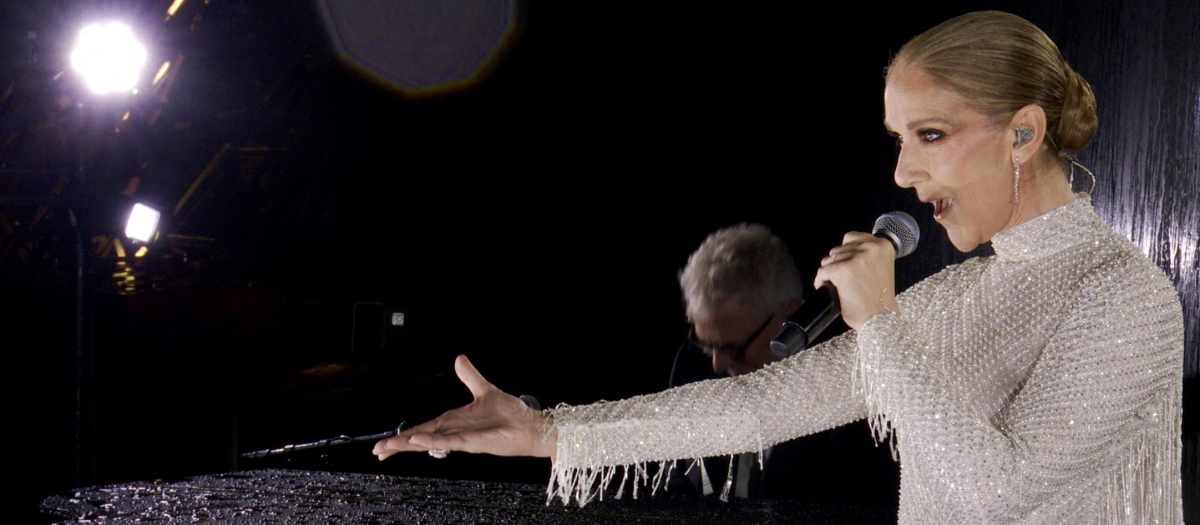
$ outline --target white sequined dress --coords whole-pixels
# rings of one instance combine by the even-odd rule
[[[551,411],[559,441],[548,495],[581,503],[634,491],[660,470],[691,467],[695,458],[756,451],[779,442],[867,418],[880,439],[891,439],[901,463],[900,523],[1089,523],[1181,523],[1180,443],[1183,334],[1180,302],[1170,282],[1137,248],[1098,219],[1085,195],[1067,205],[992,237],[996,256],[972,259],[931,276],[899,295],[900,313],[875,315],[861,328],[749,375],[691,384],[656,394],[577,407],[561,406]]]

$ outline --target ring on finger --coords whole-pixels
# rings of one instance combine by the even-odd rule
[[[428,454],[432,457],[438,459],[443,459],[447,457],[450,452],[449,450],[441,449],[432,449],[428,450]]]

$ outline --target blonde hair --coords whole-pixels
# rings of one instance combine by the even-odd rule
[[[913,38],[901,48],[887,69],[888,79],[897,70],[914,67],[965,98],[976,111],[993,118],[997,126],[1007,123],[1018,110],[1031,103],[1043,108],[1047,121],[1047,134],[1050,151],[1061,159],[1070,151],[1082,149],[1094,136],[1098,127],[1095,97],[1088,82],[1070,68],[1057,47],[1045,33],[1021,17],[997,11],[985,11],[965,14],[945,22]]]

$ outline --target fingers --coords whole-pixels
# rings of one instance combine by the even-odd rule
[[[826,269],[826,265],[823,264],[821,268],[818,270],[813,283],[814,290],[818,290],[826,283],[830,283],[832,286],[832,281],[827,274]]]
[[[844,236],[842,245],[837,246],[830,250],[829,255],[821,260],[821,266],[824,267],[840,262],[852,259],[861,253],[871,252],[877,249],[894,248],[890,242],[870,234],[859,232],[849,232]]]
[[[465,355],[459,355],[455,361],[455,370],[458,377],[463,384],[469,389],[476,400],[483,396],[487,392],[495,388],[478,372]]]
[[[408,444],[408,437],[397,436],[378,441],[375,445],[372,452],[376,456],[378,460],[382,461],[400,452],[422,450]]]
[[[435,419],[408,429],[394,437],[382,440],[376,443],[373,452],[381,461],[399,452],[424,451],[435,449],[476,452],[484,436],[481,432],[464,430],[480,424],[479,415],[474,412],[481,404],[472,404],[447,412]],[[459,379],[471,392],[476,401],[497,389],[481,375],[464,355],[459,355],[455,362],[455,371]]]
[[[832,248],[829,255],[820,261],[820,266],[814,280],[814,289],[818,289],[826,283],[834,284],[834,276],[841,271],[845,263],[851,261],[857,256],[870,248],[871,242],[881,240],[870,233],[858,232],[847,232],[843,238],[843,244]]]
[[[842,265],[851,260],[861,251],[860,247],[856,244],[844,245],[836,247],[830,251],[830,255],[824,258],[820,262],[820,266],[814,280],[814,289],[819,289],[827,282],[832,284],[834,282],[833,277],[834,273],[840,270]]]
[[[854,242],[861,242],[878,238],[869,233],[852,231],[845,234],[843,238],[843,244],[848,244]]]
[[[860,250],[862,244],[870,239],[875,239],[874,236],[860,232],[849,232],[844,235],[842,244],[831,249],[828,256],[821,260],[821,265],[825,266],[839,260],[843,260],[852,256]]]
[[[419,433],[438,432],[443,425],[444,420],[450,414],[449,412],[437,418],[404,430],[396,436],[378,441],[372,451],[381,461],[399,452],[418,451],[428,450],[426,448],[414,445],[408,442],[412,435]]]
[[[836,288],[842,312],[842,318],[851,328],[858,329],[868,319],[877,313],[898,311],[892,291],[894,284],[895,248],[890,241],[862,232],[851,232],[844,235],[843,244],[830,250],[830,255],[823,259],[814,281],[814,287],[819,288],[828,284]]]
[[[373,452],[381,461],[393,455],[402,452],[437,450],[460,451],[473,453],[480,452],[486,431],[469,431],[445,434],[437,433],[432,429],[427,429],[423,431],[413,428],[398,436],[382,440],[376,444]]]
[[[372,452],[380,462],[400,452],[397,450],[388,450],[385,446],[385,440],[381,440],[380,442],[377,442]],[[393,437],[388,439],[394,439]]]
[[[465,433],[451,434],[417,433],[412,436],[410,440],[411,445],[421,447],[422,450],[437,450],[460,451],[471,453],[477,452],[479,432],[463,432]]]
[[[862,251],[865,251],[878,249],[891,248],[894,253],[895,247],[891,241],[874,235],[862,232],[849,232],[844,237],[843,246],[852,246]]]
[[[826,266],[836,262],[848,259],[861,251],[861,248],[857,245],[843,245],[834,248],[830,251],[830,255],[821,260],[821,266]]]

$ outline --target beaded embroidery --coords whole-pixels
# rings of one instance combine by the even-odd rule
[[[662,473],[680,460],[757,451],[776,443],[868,417],[877,440],[888,440],[901,465],[900,524],[948,523],[1182,523],[1180,457],[1183,334],[1180,302],[1168,279],[1131,244],[1097,218],[1085,194],[1071,203],[993,237],[996,255],[949,267],[899,295],[900,312],[875,315],[860,329],[748,375],[691,384],[656,394],[578,407],[564,405],[550,411],[558,433],[557,454],[547,497],[584,504],[603,495],[620,468],[620,498],[632,471],[633,496],[641,484],[657,490]],[[650,474],[652,461],[660,463],[657,475]]]

